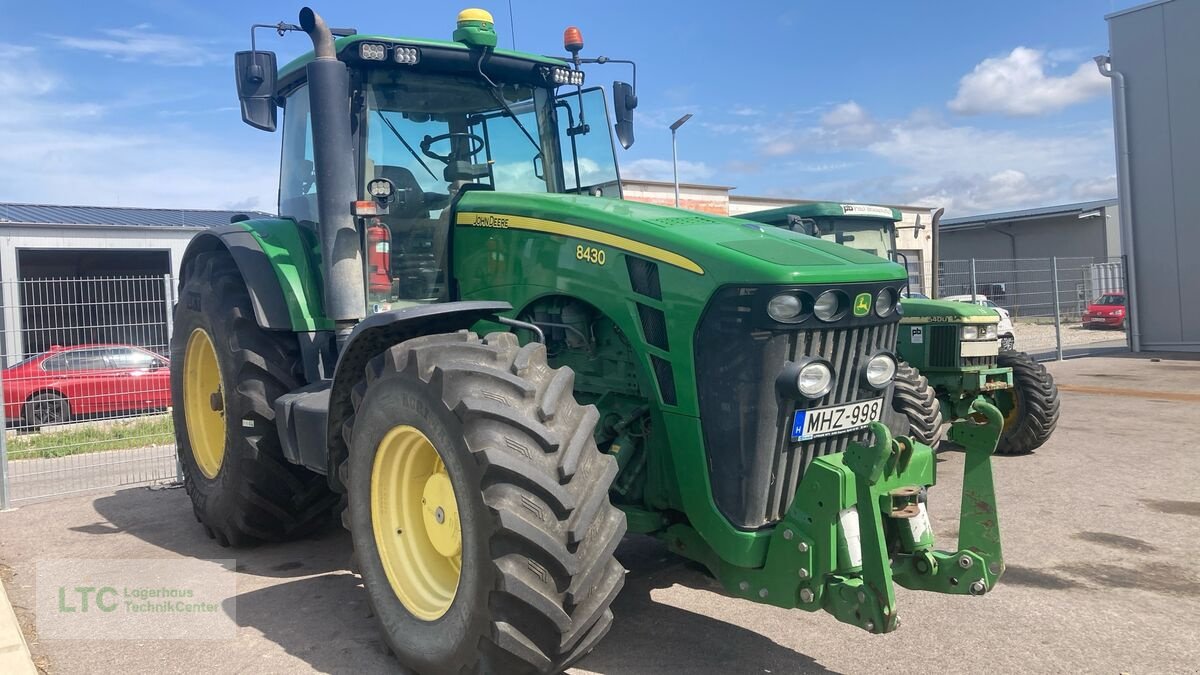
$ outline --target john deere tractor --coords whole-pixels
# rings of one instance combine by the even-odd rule
[[[272,131],[283,108],[279,217],[235,222],[197,235],[184,256],[172,351],[172,379],[178,447],[195,516],[221,545],[280,540],[310,532],[333,512],[351,532],[353,560],[388,646],[405,666],[420,672],[558,672],[589,652],[609,629],[625,572],[613,553],[626,531],[649,534],[704,566],[736,597],[786,608],[823,611],[875,634],[899,627],[894,585],[977,596],[993,589],[1003,570],[990,460],[1004,423],[999,409],[978,399],[949,433],[966,447],[958,547],[936,551],[926,507],[936,475],[932,449],[896,430],[907,426],[892,404],[903,266],[787,229],[621,201],[612,133],[627,148],[633,141],[634,87],[614,82],[615,127],[611,127],[602,90],[584,87],[583,65],[617,61],[580,58],[580,31],[567,29],[566,60],[499,49],[491,16],[479,9],[461,12],[451,41],[363,35],[330,27],[306,8],[297,23],[268,27],[308,34],[313,50],[279,69],[272,53],[251,48],[234,61],[244,121]]]
[[[996,311],[968,303],[905,297],[901,302],[902,314],[897,353],[899,360],[894,401],[913,418],[912,434],[927,444],[936,445],[942,414],[951,419],[968,415],[972,401],[982,398],[999,408],[1004,416],[1004,428],[996,452],[1010,455],[1027,454],[1042,446],[1054,431],[1059,413],[1058,391],[1048,370],[1024,352],[1001,348],[997,331],[999,318]],[[897,259],[896,230],[902,214],[896,209],[885,206],[815,202],[747,214],[742,217],[815,236],[888,259]],[[927,402],[935,394],[941,406],[936,416]],[[927,411],[923,418],[918,411]]]

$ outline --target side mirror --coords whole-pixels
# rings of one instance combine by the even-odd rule
[[[274,98],[277,72],[275,53],[267,51],[240,51],[235,54],[235,74],[243,121],[253,127],[267,131],[274,131],[276,127],[277,109]]]
[[[630,84],[622,82],[614,82],[612,92],[614,105],[615,129],[618,140],[625,150],[630,148],[634,142],[634,135],[633,124],[634,110],[637,106],[637,98],[633,88]]]

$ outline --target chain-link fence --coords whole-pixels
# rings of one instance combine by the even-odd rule
[[[937,275],[927,274],[926,278],[937,278],[938,298],[974,302],[997,309],[1002,315],[1001,334],[1010,329],[1016,349],[1040,355],[1058,355],[1081,348],[1120,347],[1126,344],[1125,274],[1121,258],[1053,257],[1049,258],[945,260],[940,263]]]
[[[3,360],[1,407],[5,432],[0,444],[0,507],[32,499],[93,489],[172,479],[177,476],[173,431],[170,417],[169,346],[174,284],[170,276],[158,277],[30,279],[0,284],[3,301],[0,328],[0,356]]]

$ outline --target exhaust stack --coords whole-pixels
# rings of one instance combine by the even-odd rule
[[[314,170],[318,194],[317,203],[324,289],[323,298],[325,315],[334,322],[339,352],[354,325],[365,316],[366,299],[364,286],[361,244],[351,206],[358,196],[353,153],[349,107],[349,78],[346,66],[337,60],[331,31],[323,19],[310,8],[304,7],[299,14],[300,26],[312,41],[316,58],[306,66],[313,141]]]

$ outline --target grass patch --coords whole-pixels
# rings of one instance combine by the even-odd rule
[[[130,449],[174,443],[174,434],[171,416],[163,414],[125,420],[85,422],[41,432],[18,435],[7,440],[8,458],[14,461],[25,459],[50,458],[112,450]]]

